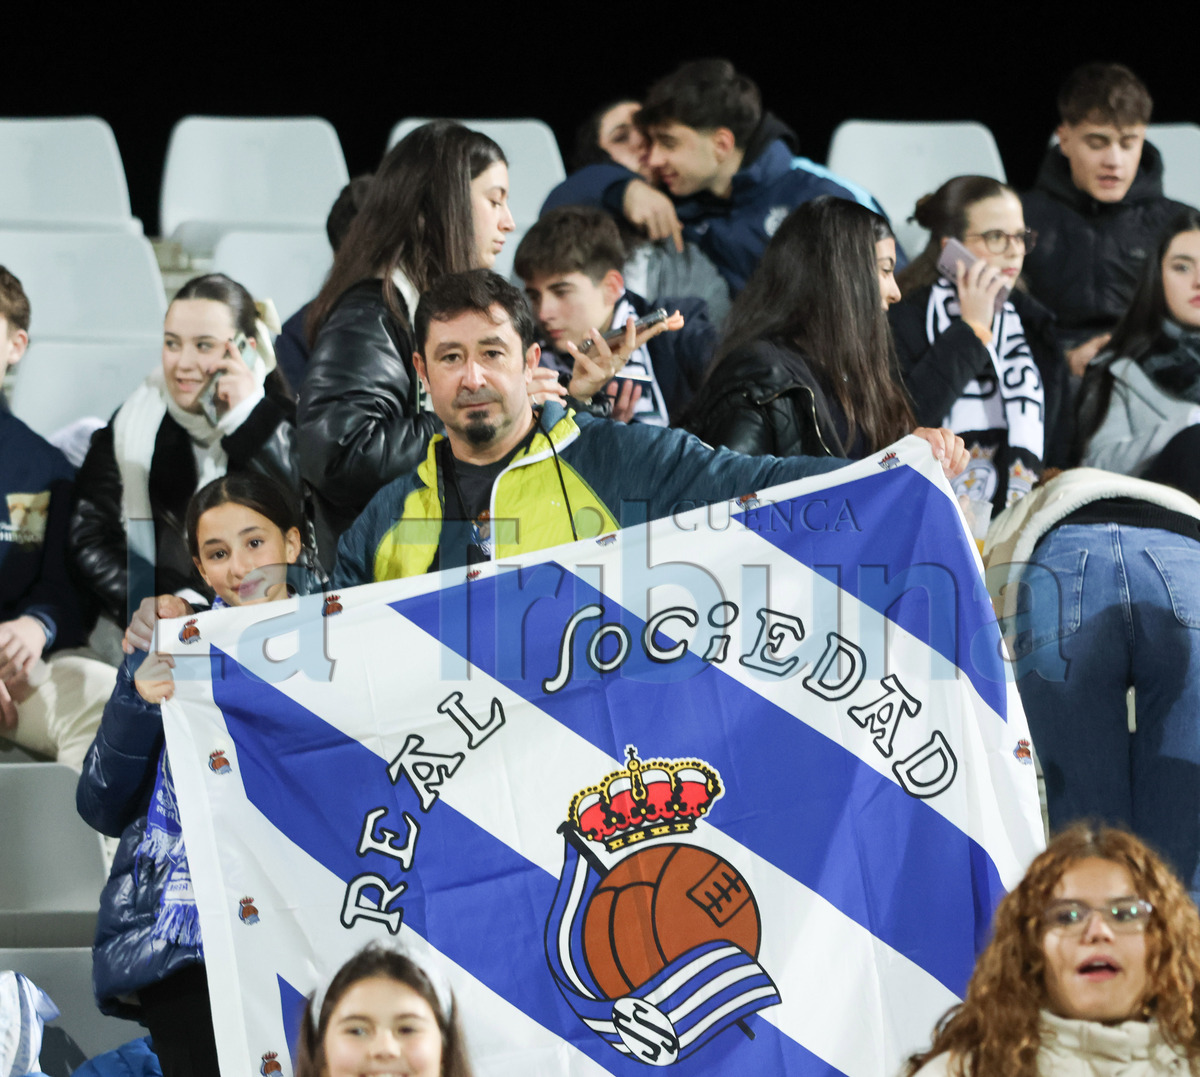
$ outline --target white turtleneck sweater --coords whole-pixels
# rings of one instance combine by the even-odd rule
[[[1066,1019],[1041,1011],[1041,1043],[1038,1062],[1038,1077],[1184,1077],[1192,1073],[1184,1056],[1165,1042],[1156,1022],[1131,1020],[1113,1026],[1091,1021]],[[949,1054],[942,1054],[929,1061],[915,1077],[959,1077],[962,1071]]]

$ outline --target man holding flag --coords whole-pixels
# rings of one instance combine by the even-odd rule
[[[487,273],[450,278],[424,298],[417,316],[418,369],[448,430],[416,474],[385,489],[342,542],[341,584],[381,583],[294,600],[293,607],[210,612],[162,633],[184,676],[163,714],[195,881],[222,1071],[288,1074],[301,1000],[368,939],[397,944],[453,983],[479,1073],[635,1077],[651,1064],[683,1077],[756,1071],[788,1077],[868,1077],[893,1072],[964,989],[1000,895],[1020,877],[1042,839],[1027,727],[998,652],[999,635],[954,498],[927,449],[909,440],[829,475],[830,463],[716,453],[681,432],[587,420],[529,402],[533,324],[519,292]]]
[[[621,527],[671,515],[677,508],[722,501],[765,487],[843,467],[841,459],[752,457],[709,447],[682,431],[615,423],[569,412],[553,400],[537,407],[531,401],[533,378],[540,356],[535,322],[520,291],[489,270],[479,270],[446,276],[423,295],[414,320],[420,349],[413,363],[446,429],[445,438],[435,438],[418,470],[384,487],[341,540],[334,582],[341,587],[466,566],[614,531]],[[951,478],[964,470],[967,458],[962,439],[945,429],[919,429]],[[602,339],[595,347],[607,358]]]

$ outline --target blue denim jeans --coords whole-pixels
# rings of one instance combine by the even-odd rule
[[[1024,573],[1016,642],[1018,686],[1045,778],[1051,830],[1056,830],[1081,817],[1095,817],[1130,828],[1169,860],[1195,898],[1200,896],[1200,543],[1168,531],[1111,524],[1065,525],[1050,532],[1037,546]],[[1128,732],[1126,690],[1135,688],[1136,733]]]

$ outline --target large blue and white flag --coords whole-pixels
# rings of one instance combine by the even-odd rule
[[[452,983],[480,1074],[630,1075],[668,1064],[677,1074],[745,1073],[871,1077],[893,1073],[963,991],[997,903],[1040,847],[1042,833],[1027,727],[1006,668],[973,543],[925,441],[909,440],[838,472],[504,563],[195,617],[171,627],[178,694],[163,710],[202,927],[223,1074],[289,1073],[302,999],[370,939],[394,940]]]

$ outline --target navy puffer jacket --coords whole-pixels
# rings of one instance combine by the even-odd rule
[[[116,686],[104,710],[100,728],[88,752],[77,789],[77,809],[85,821],[96,830],[121,840],[108,881],[102,893],[93,954],[93,987],[99,1007],[103,1013],[137,1019],[141,1009],[136,994],[139,989],[162,980],[189,965],[204,962],[201,946],[168,942],[152,936],[165,883],[172,866],[137,854],[145,832],[157,765],[164,741],[160,706],[145,702],[137,693],[132,678],[141,654],[128,657],[118,671]]]

